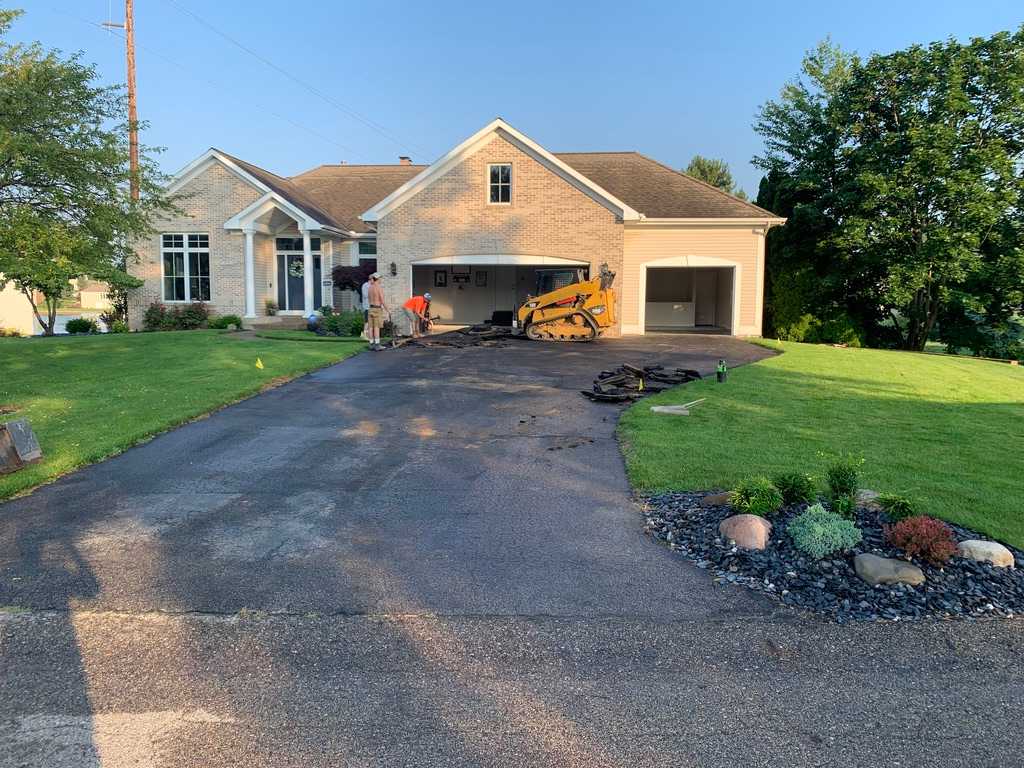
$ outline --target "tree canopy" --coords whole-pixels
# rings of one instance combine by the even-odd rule
[[[753,161],[767,171],[757,202],[790,219],[769,241],[770,322],[782,332],[807,324],[807,315],[819,322],[839,321],[870,343],[891,344],[920,351],[930,337],[963,332],[965,323],[1007,323],[1020,311],[1024,272],[1021,231],[1024,196],[1024,29],[961,43],[953,39],[861,60],[826,42],[806,56],[801,77],[785,86],[779,98],[764,105],[755,126],[765,139],[766,152]]]
[[[695,155],[690,162],[684,172],[691,176],[745,200],[747,195],[736,186],[730,169],[726,161],[721,159],[708,158],[700,155]]]
[[[69,287],[66,279],[89,276],[111,283],[114,295],[124,297],[124,288],[135,283],[125,268],[134,257],[133,242],[150,232],[149,218],[156,212],[174,209],[162,190],[164,180],[147,150],[142,149],[138,176],[141,198],[133,201],[129,191],[130,178],[125,98],[122,88],[97,85],[96,69],[83,63],[80,56],[45,50],[38,44],[10,44],[5,37],[18,12],[0,10],[0,167],[0,281],[13,282],[36,307],[36,295],[42,293],[52,310],[45,319],[35,310],[46,332],[51,333],[56,304]]]

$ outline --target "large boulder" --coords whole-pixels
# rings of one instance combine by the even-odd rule
[[[919,567],[902,560],[883,557],[868,553],[862,553],[855,556],[854,564],[857,575],[871,585],[903,584],[918,585],[925,581],[924,573]]]
[[[740,514],[726,518],[720,523],[719,530],[722,537],[734,541],[736,545],[744,549],[759,550],[765,549],[770,538],[772,524],[767,520],[757,515],[745,514]]]
[[[1015,558],[1011,551],[1000,543],[991,541],[979,540],[967,540],[959,543],[958,548],[961,557],[981,562],[987,562],[997,567],[1015,567]]]

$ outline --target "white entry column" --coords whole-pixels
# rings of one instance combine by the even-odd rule
[[[314,300],[314,265],[311,244],[311,235],[309,230],[302,229],[303,241],[303,273],[304,295],[304,315],[308,316],[313,311],[317,308],[313,306]]]
[[[254,263],[254,238],[255,230],[247,227],[244,231],[245,244],[244,259],[245,293],[245,318],[255,318],[256,314],[255,305],[255,286]]]

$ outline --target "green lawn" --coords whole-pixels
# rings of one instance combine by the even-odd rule
[[[820,476],[826,460],[821,453],[854,452],[865,456],[862,487],[900,493],[918,500],[926,512],[967,526],[1024,548],[1024,368],[969,358],[774,342],[783,354],[732,371],[724,386],[711,381],[693,383],[640,401],[624,414],[619,427],[631,481],[643,490],[727,488],[745,476],[798,469]],[[650,405],[688,402],[701,397],[708,398],[685,417],[653,414]]]
[[[365,341],[331,344],[289,344],[217,331],[188,331],[58,338],[0,339],[0,409],[16,408],[13,414],[0,414],[0,419],[28,418],[43,448],[44,460],[14,473],[0,476],[0,498],[5,498],[86,464],[124,450],[144,438],[255,393],[268,386],[335,362],[366,348]],[[258,357],[264,368],[256,367]]]
[[[359,342],[366,343],[357,337],[319,336],[311,331],[305,330],[264,330],[256,332],[256,336],[267,339],[292,341],[352,343]]]

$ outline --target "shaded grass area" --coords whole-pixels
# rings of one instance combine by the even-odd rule
[[[827,459],[821,455],[848,451],[864,455],[862,487],[903,494],[918,501],[923,511],[972,528],[1019,547],[1024,546],[1024,369],[1006,364],[958,357],[775,342],[766,344],[784,353],[731,372],[727,383],[697,382],[643,400],[623,414],[619,429],[631,481],[641,490],[728,488],[746,476],[790,470],[808,471],[820,478]],[[684,403],[704,396],[708,399],[685,417],[652,414],[651,405]]]
[[[357,337],[320,336],[308,330],[266,330],[264,331],[257,331],[255,335],[260,338],[275,340],[318,342],[365,343],[365,341]]]
[[[339,361],[367,347],[359,339],[339,344],[282,344],[256,338],[241,340],[234,334],[216,330],[51,338],[0,339],[0,412],[1,419],[28,418],[40,442],[45,457],[41,462],[0,477],[0,498],[6,498],[86,464],[119,452],[145,438],[311,370]]]

